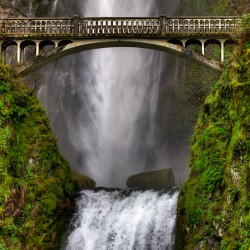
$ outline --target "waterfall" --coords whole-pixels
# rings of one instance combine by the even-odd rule
[[[98,185],[110,187],[125,186],[126,178],[131,175],[143,171],[152,170],[170,167],[176,168],[175,172],[181,172],[181,168],[186,167],[188,150],[184,143],[179,139],[179,144],[173,143],[172,136],[168,133],[175,134],[170,127],[173,115],[170,104],[172,89],[175,88],[174,79],[176,57],[166,56],[166,54],[145,49],[127,48],[112,48],[108,49],[101,49],[80,53],[54,63],[55,67],[47,66],[46,71],[45,83],[39,91],[39,97],[46,110],[58,140],[61,151],[69,161],[73,168],[94,178]],[[55,0],[53,5],[57,7],[57,16],[68,16],[78,14],[85,16],[158,16],[163,13],[174,16],[178,9],[178,1],[171,1],[119,0],[65,1]],[[171,61],[167,67],[167,78],[165,73],[166,61]],[[182,156],[182,147],[185,147],[186,153]],[[178,159],[177,163],[172,159]]]
[[[33,17],[33,1],[31,0],[29,0],[29,8],[28,17]]]
[[[40,71],[45,83],[40,86],[39,97],[47,112],[52,126],[59,141],[60,150],[70,162],[71,166],[78,171],[93,177],[99,186],[114,187],[124,187],[128,176],[146,170],[154,170],[166,167],[172,167],[182,180],[188,175],[181,172],[185,167],[187,160],[188,148],[178,131],[174,122],[175,112],[171,105],[176,87],[176,57],[152,50],[133,48],[110,48],[83,52],[57,61],[53,66],[49,65]],[[168,193],[144,191],[109,191],[82,191],[77,200],[77,212],[72,220],[68,235],[64,237],[62,250],[158,250],[173,249],[177,198],[179,192],[175,190]],[[179,1],[129,0],[55,0],[52,16],[70,16],[78,14],[82,16],[158,16],[163,13],[170,15],[177,15]]]
[[[52,7],[51,14],[51,16],[55,16],[57,6],[58,2],[58,0],[54,0]]]
[[[129,194],[124,190],[111,192],[103,191],[96,192],[94,191],[82,191],[80,197],[77,201],[77,205],[78,211],[72,220],[71,231],[64,244],[63,249],[68,250],[159,250],[169,250],[173,249],[174,239],[174,233],[176,214],[176,206],[178,195],[178,190],[173,190],[167,193],[148,191],[143,192],[133,191]]]

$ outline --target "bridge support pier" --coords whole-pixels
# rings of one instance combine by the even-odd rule
[[[206,40],[204,39],[199,39],[201,43],[202,47],[202,54],[204,57],[205,53],[205,44]]]
[[[21,41],[16,41],[17,45],[17,63],[21,63]]]
[[[35,41],[36,45],[36,56],[39,56],[40,52],[40,46],[38,45],[40,45],[39,41]]]
[[[225,40],[220,40],[221,44],[221,62],[224,62],[225,58]]]
[[[56,41],[53,41],[55,45],[55,48],[58,48],[59,44],[59,41],[55,40]]]
[[[182,45],[185,49],[186,45],[187,39],[181,39]]]

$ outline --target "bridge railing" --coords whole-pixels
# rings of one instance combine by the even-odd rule
[[[72,18],[65,18],[63,19],[8,19],[0,20],[0,31],[2,34],[11,35],[29,36],[32,35],[32,36],[37,35],[47,35],[66,34],[71,35],[74,31],[74,27],[72,22]]]
[[[190,33],[188,32],[195,33],[212,33],[231,32],[238,27],[238,24],[240,19],[238,18],[223,17],[217,18],[219,17],[213,18],[188,18],[184,17],[186,18],[176,18],[166,19],[166,33],[181,33],[185,32]]]
[[[75,37],[106,36],[126,36],[141,35],[164,36],[177,33],[188,34],[192,33],[196,34],[213,33],[227,33],[232,32],[235,28],[236,30],[241,17],[170,17],[162,16],[158,18],[80,18],[78,15],[71,18],[45,18],[27,19],[0,19],[0,34],[4,36],[24,37],[45,36],[71,36]]]
[[[111,35],[142,34],[153,34],[158,35],[161,31],[161,24],[159,18],[142,18],[138,19],[132,18],[86,18],[84,19],[80,19],[79,25],[79,29],[78,33],[80,36],[97,35]]]

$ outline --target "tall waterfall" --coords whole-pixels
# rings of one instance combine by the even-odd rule
[[[77,202],[78,211],[72,221],[72,226],[70,234],[64,244],[63,249],[68,250],[168,250],[173,249],[174,239],[174,230],[176,215],[176,207],[178,191],[172,191],[168,193],[161,194],[158,192],[149,191],[143,192],[133,191],[130,195],[123,191],[117,191],[113,192],[101,191],[97,192],[91,191],[82,191],[81,196]]]
[[[188,173],[186,169],[188,152],[187,145],[175,130],[176,125],[173,121],[174,112],[169,104],[173,98],[172,93],[175,86],[177,68],[175,63],[177,59],[173,56],[162,53],[144,49],[130,48],[111,48],[109,49],[101,49],[85,52],[62,59],[55,63],[53,67],[47,66],[45,83],[40,89],[39,96],[46,109],[53,128],[59,141],[59,145],[62,152],[70,162],[73,168],[94,178],[98,185],[110,187],[124,186],[127,176],[143,171],[171,167],[184,179]],[[77,14],[84,16],[158,16],[163,13],[170,15],[177,14],[179,1],[129,0],[77,0],[69,1],[55,0],[53,9],[57,11],[56,16],[71,16]]]

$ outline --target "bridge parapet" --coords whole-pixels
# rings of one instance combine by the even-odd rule
[[[71,18],[41,18],[31,19],[27,18],[17,19],[0,19],[0,32],[3,37],[22,38],[30,37],[34,38],[45,37],[64,37],[62,36],[82,38],[86,37],[88,38],[92,37],[97,38],[120,36],[121,37],[159,37],[169,37],[178,35],[184,37],[192,34],[197,36],[212,35],[225,35],[231,33],[235,28],[236,30],[241,17],[170,17],[162,16],[158,18],[153,17],[145,18],[134,18],[130,17],[124,18],[117,17],[113,18],[108,17],[104,18],[80,18],[78,15]]]

